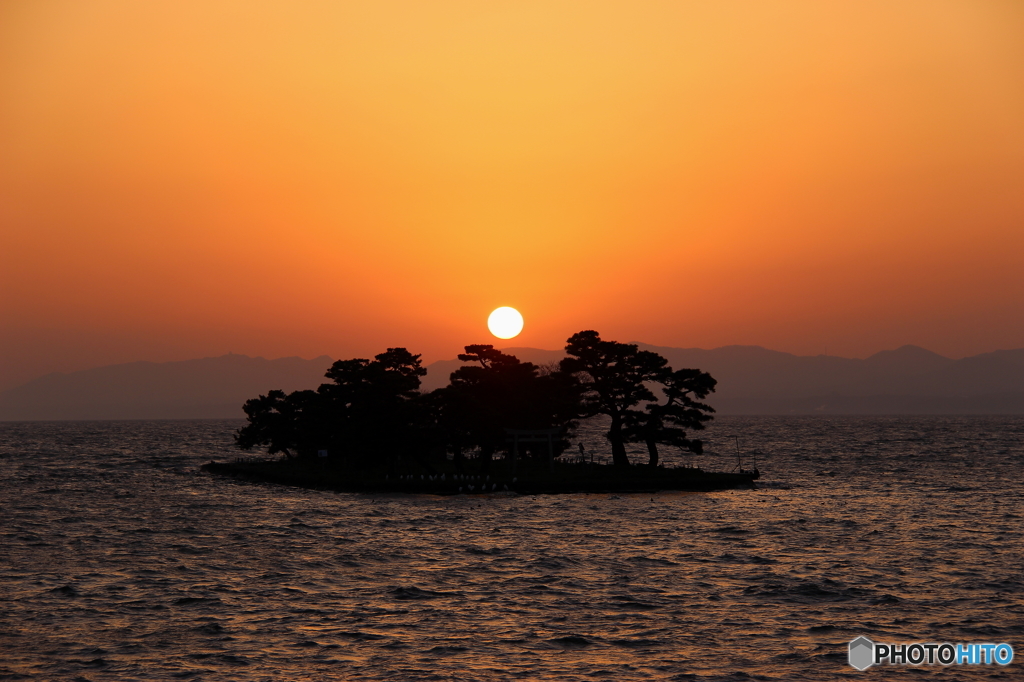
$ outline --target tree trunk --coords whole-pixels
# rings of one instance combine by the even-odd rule
[[[489,446],[483,446],[480,451],[480,472],[486,473],[490,471],[491,464],[494,448]]]
[[[619,467],[628,467],[630,463],[626,453],[621,430],[621,421],[617,415],[612,415],[612,422],[607,436],[612,446],[613,464]]]
[[[646,442],[649,453],[649,466],[654,467],[658,466],[659,462],[659,454],[657,444],[657,442],[653,440],[647,440]]]
[[[613,464],[616,466],[625,467],[631,466],[625,450],[624,444],[620,436],[618,439],[612,441]]]
[[[659,462],[659,455],[657,442],[659,434],[663,426],[662,421],[657,408],[651,410],[645,425],[645,442],[647,446],[649,454],[649,466],[656,467]]]

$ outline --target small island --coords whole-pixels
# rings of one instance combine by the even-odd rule
[[[707,472],[695,467],[668,468],[659,463],[659,446],[677,447],[700,455],[704,444],[688,434],[705,429],[715,410],[702,401],[715,390],[716,380],[698,369],[672,369],[664,357],[631,344],[603,340],[590,329],[573,335],[566,344],[567,357],[555,366],[536,366],[484,344],[466,346],[459,359],[467,364],[452,373],[449,385],[426,394],[418,391],[425,372],[419,357],[402,348],[391,348],[372,359],[339,360],[332,365],[319,389],[289,393],[275,390],[244,403],[248,423],[234,435],[237,446],[246,451],[263,448],[278,460],[244,457],[228,463],[209,462],[203,470],[246,479],[347,492],[441,494],[615,492],[650,492],[660,490],[708,490],[753,486],[759,471]],[[612,464],[588,462],[586,453],[566,452],[579,420],[603,414],[610,420],[606,436],[612,450]],[[630,463],[625,443],[645,443],[648,454],[646,463]]]

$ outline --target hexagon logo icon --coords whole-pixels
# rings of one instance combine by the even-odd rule
[[[849,642],[849,646],[848,661],[851,666],[860,671],[865,670],[873,664],[874,652],[874,643],[863,635]]]

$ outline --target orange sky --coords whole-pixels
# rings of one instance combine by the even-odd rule
[[[557,349],[572,332],[593,327],[609,338],[683,347],[755,344],[796,353],[860,356],[912,342],[953,357],[1024,345],[1024,2],[898,2],[524,2],[59,2],[7,0],[0,13],[0,389],[46,373],[142,359],[171,360],[222,354],[367,356],[401,344],[431,360],[453,357],[466,343],[489,342],[485,319],[494,307],[512,304],[525,314],[526,330],[513,344]]]

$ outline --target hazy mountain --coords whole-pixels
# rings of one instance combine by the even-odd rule
[[[707,371],[718,380],[717,390],[707,400],[722,414],[987,414],[1024,413],[1024,349],[992,352],[955,361],[922,348],[910,345],[876,354],[864,360],[825,356],[798,356],[754,346],[728,346],[710,350],[661,347],[638,343],[642,349],[654,351],[666,357],[673,368],[691,367]],[[449,374],[463,364],[456,360],[436,362],[429,366],[424,388],[428,390],[444,385]],[[524,348],[501,349],[531,363],[548,364],[564,357],[564,352]]]
[[[729,346],[710,350],[661,347],[639,344],[641,348],[661,353],[674,368],[691,367],[707,371],[718,380],[718,389],[708,400],[722,414],[1024,414],[1024,349],[996,351],[954,361],[916,346],[905,346],[860,360],[826,356],[798,356],[754,346]],[[192,418],[242,418],[243,401],[274,389],[289,391],[317,388],[333,360],[325,355],[310,361],[295,357],[272,360],[231,354],[220,357],[169,363],[136,362],[64,374],[51,374],[0,394],[0,420]],[[429,391],[447,384],[450,374],[464,363],[457,360],[444,360],[430,364],[422,388]],[[501,350],[540,365],[553,363],[564,357],[563,351],[513,347]]]
[[[665,355],[673,367],[695,367],[711,373],[718,381],[718,388],[708,401],[723,414],[981,414],[1024,413],[1024,349],[994,352],[954,361],[916,346],[904,346],[895,350],[881,352],[863,360],[823,356],[800,356],[749,346],[729,346],[712,350],[657,347],[639,344],[643,348]]]
[[[314,388],[325,381],[324,374],[332,363],[331,357],[323,356],[310,360],[294,357],[269,360],[234,354],[219,357],[166,363],[138,362],[108,366],[75,372],[50,374],[18,387],[0,393],[0,420],[131,419],[188,418],[244,418],[241,407],[246,400],[274,389],[289,391]]]

